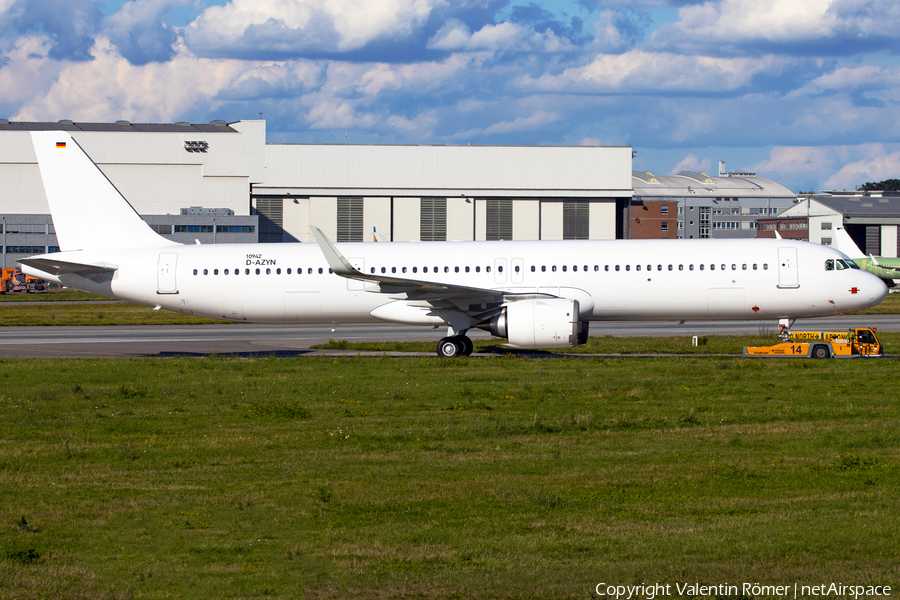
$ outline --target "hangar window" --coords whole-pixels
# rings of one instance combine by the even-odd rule
[[[490,241],[493,240],[512,240],[513,207],[512,200],[504,199],[486,199],[486,232],[485,239]]]
[[[589,239],[590,206],[588,202],[563,202],[563,239],[568,240]]]
[[[446,203],[446,198],[421,198],[420,203],[420,241],[446,241],[446,236],[447,210]]]
[[[363,197],[337,197],[337,242],[359,242],[363,241]]]

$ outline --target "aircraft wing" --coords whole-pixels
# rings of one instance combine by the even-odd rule
[[[56,259],[51,255],[41,255],[18,260],[19,263],[40,271],[56,276],[73,273],[84,276],[92,274],[105,273],[112,273],[118,269],[118,265],[103,262],[95,263],[82,263]]]
[[[383,275],[362,273],[348,261],[317,226],[309,226],[332,271],[340,276],[373,284],[367,291],[391,294],[405,294],[408,299],[423,300],[439,300],[437,299],[480,301],[476,304],[499,302],[508,297],[516,295],[504,291],[423,280],[400,278]],[[530,293],[528,298],[535,297],[553,298],[552,295]],[[474,311],[480,309],[473,306],[470,310]]]

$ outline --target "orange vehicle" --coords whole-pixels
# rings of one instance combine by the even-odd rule
[[[883,347],[875,334],[875,328],[854,328],[846,332],[792,332],[784,334],[784,342],[770,346],[744,348],[744,356],[755,357],[804,357],[821,359],[830,358],[883,357]]]
[[[15,268],[3,268],[0,272],[0,294],[19,292],[32,293],[43,293],[48,291],[46,282],[38,278],[26,275],[22,273]]]

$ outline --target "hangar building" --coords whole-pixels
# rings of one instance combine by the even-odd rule
[[[559,147],[266,144],[265,121],[157,124],[111,123],[29,123],[0,120],[0,217],[3,227],[4,261],[10,265],[23,256],[58,249],[29,131],[62,129],[68,131],[149,224],[162,235],[186,243],[311,241],[308,226],[314,223],[335,241],[373,241],[373,229],[390,240],[611,239],[622,236],[627,205],[632,196],[631,147]]]
[[[835,229],[844,227],[860,250],[869,255],[888,257],[897,257],[900,246],[900,193],[888,191],[827,191],[820,194],[807,194],[793,207],[779,214],[777,218],[759,222],[759,237],[775,237],[775,230],[783,237],[827,245],[833,245]]]
[[[724,171],[724,163],[720,161],[719,176],[711,176],[702,172],[682,171],[672,176],[660,176],[647,172],[634,171],[632,175],[634,196],[629,209],[625,237],[637,237],[645,223],[657,221],[666,225],[664,232],[677,227],[677,234],[669,237],[689,239],[716,238],[756,238],[756,223],[758,219],[770,217],[794,205],[797,196],[785,187],[752,173]]]

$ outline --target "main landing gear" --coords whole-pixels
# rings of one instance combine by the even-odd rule
[[[473,342],[464,334],[460,334],[454,336],[442,338],[437,345],[437,353],[439,357],[446,358],[461,356],[469,356],[473,350]]]

